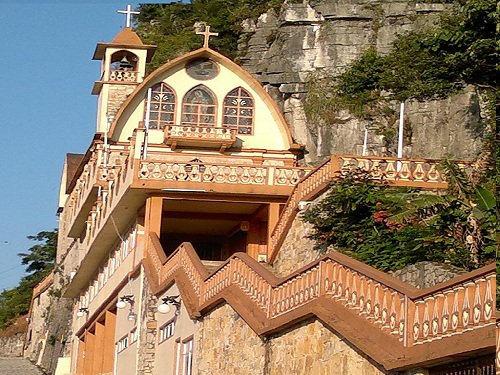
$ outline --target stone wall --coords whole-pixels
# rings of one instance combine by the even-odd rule
[[[286,276],[303,266],[319,258],[322,254],[318,251],[314,249],[314,241],[306,237],[312,232],[312,225],[301,220],[299,212],[293,222],[280,249],[272,266],[273,272],[278,276]]]
[[[360,375],[379,375],[386,374],[368,359],[353,348],[343,339],[339,337],[317,320],[306,322],[293,327],[284,332],[265,339],[258,336],[229,305],[224,304],[206,315],[197,324],[197,333],[195,339],[195,375],[229,374],[244,375],[282,375],[286,374],[301,375],[353,374]]]
[[[285,374],[304,375],[354,374],[359,375],[380,375],[386,373],[350,346],[350,344],[335,334],[318,321],[314,320],[300,325],[280,335],[270,338],[269,343],[269,370],[265,375],[281,375]]]
[[[12,336],[0,337],[0,357],[23,357],[23,350],[26,334],[25,332],[21,332],[13,335]]]
[[[70,325],[74,303],[72,299],[62,298],[54,296],[47,315],[45,319],[47,323],[46,342],[40,356],[38,363],[42,369],[51,374],[55,372],[59,358],[69,356],[68,351],[70,347],[72,333]],[[57,280],[54,285],[60,285]],[[56,280],[59,278],[56,275]]]
[[[52,300],[47,290],[42,293],[32,301],[30,321],[28,328],[28,338],[24,352],[24,356],[33,362],[38,364],[40,363],[41,355],[46,343],[48,327],[48,318],[50,307]]]
[[[30,319],[28,327],[27,341],[25,345],[24,356],[48,373],[52,373],[56,370],[59,358],[69,356],[71,347],[71,331],[70,324],[72,316],[73,300],[61,297],[62,289],[67,282],[68,278],[64,271],[64,261],[69,258],[60,257],[60,263],[56,269],[54,275],[54,280],[51,286],[32,301]]]
[[[158,304],[158,300],[151,292],[148,281],[143,268],[142,267],[140,276],[141,280],[141,305],[138,319],[139,338],[139,348],[137,354],[138,362],[137,375],[151,375],[154,373],[155,355],[155,347],[157,331],[156,320],[155,315]]]
[[[466,272],[467,271],[447,264],[425,261],[404,267],[405,268],[391,273],[393,276],[418,288],[426,288],[431,287],[439,283],[446,281]]]
[[[308,238],[308,235],[311,234],[313,229],[312,224],[302,221],[301,216],[302,211],[299,211],[294,219],[272,266],[273,272],[278,276],[284,277],[324,255],[314,248],[314,241]],[[313,205],[323,199],[327,193],[324,193],[310,203]]]
[[[108,116],[114,116],[118,111],[123,103],[127,98],[134,90],[137,87],[134,85],[110,85],[109,90],[109,95],[107,105],[107,112],[106,112]]]
[[[265,371],[266,353],[266,344],[229,305],[225,304],[207,314],[197,322],[197,333],[195,337],[195,345],[194,349],[197,354],[194,357],[194,375],[232,374],[237,375],[268,375]]]
[[[262,82],[268,91],[281,106],[290,127],[295,141],[306,146],[305,162],[314,163],[334,153],[361,154],[365,127],[368,128],[368,154],[381,155],[395,155],[397,137],[386,138],[376,132],[374,125],[358,119],[344,111],[335,113],[333,123],[324,124],[310,123],[305,116],[304,105],[306,85],[311,73],[325,71],[336,76],[340,74],[369,47],[373,47],[381,54],[387,53],[397,35],[410,30],[418,30],[433,25],[448,5],[394,0],[375,1],[371,0],[345,0],[335,1],[306,0],[299,2],[286,1],[279,14],[270,11],[262,15],[257,22],[247,21],[244,25],[244,33],[239,46],[241,53],[240,59],[242,66]],[[467,88],[464,92],[447,99],[422,102],[412,101],[407,104],[405,112],[407,127],[404,156],[438,158],[448,154],[461,159],[472,159],[479,151],[482,133],[475,126],[481,119],[478,96],[474,88]],[[396,112],[394,119],[398,119],[399,103],[393,103],[393,108]],[[385,126],[397,127],[396,122],[392,121]]]

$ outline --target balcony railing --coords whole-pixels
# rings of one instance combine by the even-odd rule
[[[183,163],[146,160],[140,162],[139,175],[139,180],[152,180],[172,182],[196,182],[218,184],[233,184],[271,186],[294,186],[300,179],[306,175],[309,170],[308,168],[280,167],[271,166],[235,165],[216,163],[192,162],[185,162]]]
[[[96,198],[97,186],[105,190],[108,186],[110,181],[113,181],[120,172],[122,155],[123,149],[110,151],[106,157],[103,144],[97,144],[88,162],[83,168],[83,170],[76,182],[73,190],[70,194],[63,212],[65,216],[64,222],[68,223],[67,228],[69,234],[78,236],[84,225],[86,218],[81,216],[82,214],[87,215],[88,209],[86,213],[84,209],[85,204],[90,206]],[[113,165],[104,166],[103,159],[105,158],[113,160]],[[77,221],[81,224],[75,230],[75,224]]]
[[[104,176],[100,173],[100,169],[99,165],[102,157],[102,145],[96,145],[96,147],[93,151],[88,162],[83,168],[81,175],[78,178],[73,189],[68,198],[63,212],[64,218],[64,222],[68,224],[68,229],[72,227],[76,218],[81,212],[83,206],[88,199],[92,191],[96,186],[98,182],[102,180]]]
[[[134,154],[138,151],[135,146],[136,142],[136,133],[131,139],[128,151],[122,159],[121,164],[113,166],[113,173],[109,175],[104,186],[101,187],[97,199],[88,216],[86,224],[85,240],[87,248],[92,244],[95,238],[104,225],[108,220],[111,213],[133,182],[134,158],[139,155]]]
[[[165,128],[165,143],[174,149],[178,146],[188,146],[211,147],[218,148],[222,152],[233,145],[236,140],[236,129],[224,128],[209,126],[201,126],[179,125],[170,125]]]
[[[114,70],[110,72],[109,77],[109,81],[116,82],[124,82],[137,83],[138,73],[137,71],[128,71]]]

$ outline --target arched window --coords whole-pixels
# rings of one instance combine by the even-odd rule
[[[172,89],[166,84],[162,82],[157,84],[152,87],[151,100],[149,104],[149,129],[163,129],[168,125],[174,124],[175,114],[175,95]]]
[[[216,106],[215,97],[208,88],[202,85],[192,88],[184,97],[182,111],[182,125],[207,126],[214,126],[216,121]]]
[[[250,94],[246,90],[241,87],[238,87],[229,92],[225,97],[223,105],[224,105],[223,112],[224,116],[223,121],[223,126],[237,129],[237,134],[247,135],[251,135],[253,131],[254,113],[254,102]]]

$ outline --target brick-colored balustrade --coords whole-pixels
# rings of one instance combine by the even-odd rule
[[[191,245],[185,242],[167,259],[156,234],[150,234],[144,265],[155,294],[160,292],[175,282],[180,287],[184,302],[192,317],[198,316],[223,300],[227,301],[247,322],[259,334],[267,334],[296,321],[315,315],[384,366],[387,370],[403,368],[408,365],[431,361],[436,358],[468,351],[491,348],[495,345],[495,317],[494,310],[495,268],[492,264],[431,288],[420,290],[340,253],[331,253],[281,280],[244,253],[235,254],[216,271],[209,275]]]

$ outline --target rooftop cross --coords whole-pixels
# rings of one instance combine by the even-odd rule
[[[218,36],[218,33],[211,33],[210,30],[210,26],[206,25],[205,24],[205,29],[203,32],[201,31],[196,32],[196,34],[200,35],[204,35],[204,43],[203,47],[206,48],[208,48],[210,35],[211,36]]]
[[[128,5],[126,10],[118,10],[117,13],[125,14],[126,16],[126,25],[125,25],[128,29],[131,25],[131,16],[140,14],[140,12],[132,10],[132,6],[130,4]]]

